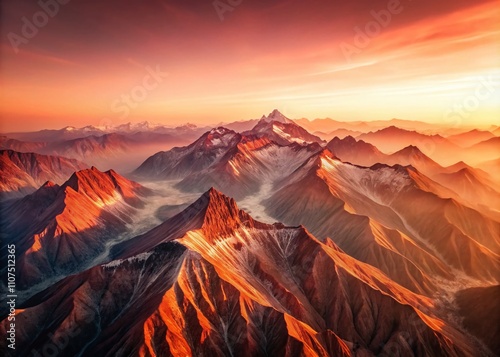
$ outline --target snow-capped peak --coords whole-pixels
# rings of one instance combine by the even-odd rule
[[[210,130],[210,134],[213,135],[217,134],[220,135],[224,135],[232,131],[228,129],[223,127],[218,127],[216,128],[212,128],[214,129]]]
[[[80,129],[82,131],[86,132],[103,131],[100,128],[92,125],[87,125],[89,126],[86,126]]]
[[[114,130],[123,131],[147,131],[162,126],[158,124],[154,124],[147,121],[143,121],[143,122],[136,123],[132,123],[130,122],[113,127]]]
[[[163,126],[160,124],[153,123],[146,121],[142,121],[144,122],[140,122],[134,125],[133,124],[134,129],[152,129]]]
[[[234,144],[233,142],[237,135],[234,131],[223,127],[217,127],[209,131],[206,135],[202,145],[209,148],[219,148],[226,147],[230,146]]]
[[[98,130],[109,132],[122,132],[126,133],[139,132],[145,132],[157,130],[162,129],[170,130],[179,129],[184,129],[188,130],[197,127],[189,124],[178,127],[169,126],[161,124],[149,122],[150,121],[144,121],[135,123],[131,122],[111,124],[107,124],[95,127],[94,128]]]
[[[264,116],[260,119],[267,122],[275,122],[288,123],[292,123],[292,121],[281,113],[279,110],[275,109],[267,116]]]
[[[179,126],[178,126],[174,129],[179,130],[185,130],[196,129],[197,127],[197,125],[190,123],[186,123],[186,124]]]

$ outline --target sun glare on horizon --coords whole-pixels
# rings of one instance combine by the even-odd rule
[[[500,74],[499,64],[500,42],[500,1],[444,1],[438,5],[430,1],[411,2],[392,0],[384,1],[334,4],[317,1],[306,3],[285,1],[242,3],[230,11],[215,8],[210,2],[194,2],[190,6],[160,1],[145,1],[139,8],[130,0],[116,7],[112,1],[100,5],[75,1],[59,6],[57,16],[36,16],[45,10],[35,3],[15,2],[3,4],[1,87],[2,131],[16,131],[31,128],[96,125],[108,120],[116,123],[148,121],[178,124],[185,122],[204,124],[249,119],[278,107],[292,118],[331,118],[348,121],[398,118],[438,123],[459,116],[461,125],[488,125],[498,123]]]

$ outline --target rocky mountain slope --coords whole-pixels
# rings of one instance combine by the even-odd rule
[[[51,182],[46,183],[34,193],[10,204],[2,206],[2,240],[4,245],[16,243],[16,270],[18,274],[17,287],[21,291],[52,278],[63,276],[78,271],[104,250],[107,241],[117,236],[126,230],[126,225],[131,222],[131,218],[138,209],[142,207],[144,198],[150,194],[150,190],[117,174],[113,171],[101,172],[95,168],[75,172],[65,183],[60,186]],[[7,249],[3,249],[2,256],[6,253]]]
[[[188,230],[159,237],[157,229],[140,237],[143,251],[135,251],[136,244],[120,249],[116,260],[68,278],[34,297],[20,308],[18,319],[30,323],[20,323],[18,337],[21,354],[43,350],[49,338],[59,343],[58,351],[64,355],[139,356],[231,355],[246,356],[262,355],[357,356],[473,356],[479,351],[488,354],[474,339],[458,330],[435,315],[432,301],[414,294],[391,281],[383,273],[346,255],[330,240],[321,243],[303,227],[286,227],[280,224],[270,225],[259,223],[236,206],[235,201],[212,189],[185,211],[162,225],[161,230],[172,230],[171,225],[187,226]],[[4,319],[0,327],[4,332],[7,325]]]
[[[88,167],[80,161],[54,156],[49,156],[32,153],[22,153],[10,150],[0,150],[0,193],[5,198],[19,197],[25,194],[33,192],[47,181],[52,181],[61,184],[65,181],[75,172]]]

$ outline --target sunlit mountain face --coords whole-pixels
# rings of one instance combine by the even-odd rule
[[[238,356],[309,357],[500,357],[500,70],[500,1],[431,0],[288,1],[62,0],[16,1],[0,3],[0,276],[0,356],[136,357]]]
[[[498,356],[500,267],[500,179],[494,160],[500,159],[498,130],[455,130],[421,122],[401,121],[344,123],[350,135],[325,140],[320,137],[325,129],[309,132],[319,122],[291,119],[276,110],[261,117],[202,129],[196,126],[177,128],[150,125],[52,130],[9,134],[2,138],[2,259],[15,258],[15,308],[11,314],[8,295],[3,296],[0,331],[8,337],[11,321],[15,321],[15,351],[4,338],[0,343],[7,355],[32,356],[54,347],[63,356],[264,356]],[[156,134],[165,139],[165,149],[152,154],[131,170],[105,170],[91,165],[98,155],[106,168],[123,161],[142,144],[138,138],[151,138]],[[193,141],[173,148],[167,136],[176,131]],[[326,121],[319,124],[339,132],[342,122]],[[2,266],[2,277],[8,277],[8,266]],[[64,157],[70,153],[78,154],[79,160]],[[10,289],[7,278],[2,283],[2,289]]]

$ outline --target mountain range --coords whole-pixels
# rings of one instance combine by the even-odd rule
[[[174,128],[169,128],[150,124],[146,122],[133,125],[129,123],[112,127],[88,127],[80,128],[68,127],[58,130],[45,130],[29,133],[10,133],[0,137],[0,149],[13,150],[19,152],[31,152],[74,159],[85,162],[89,166],[96,166],[102,169],[115,169],[123,173],[127,173],[131,171],[153,152],[164,149],[169,149],[177,145],[184,145],[190,142],[206,130],[190,125]]]
[[[10,150],[0,150],[0,194],[6,198],[20,196],[34,191],[41,185],[50,180],[60,183],[64,182],[73,172],[85,169],[86,165],[76,160],[68,159],[59,157],[42,155],[31,153],[25,153],[25,154]]]
[[[499,144],[494,131],[449,128],[399,120],[345,124],[331,120],[292,120],[276,110],[259,118],[205,128],[191,126],[172,128],[144,123],[104,127],[68,128],[30,133],[17,133],[1,139],[2,199],[0,209],[2,251],[0,259],[7,260],[7,245],[16,246],[17,333],[18,356],[53,354],[68,356],[473,356],[500,356],[498,321],[500,274],[500,189],[498,172]],[[0,334],[6,335],[9,325],[5,297],[0,308]],[[107,167],[116,163],[122,170],[101,170],[91,164],[96,161]],[[0,275],[7,276],[7,267],[1,268]],[[0,345],[9,355],[4,338]]]
[[[328,356],[377,355],[428,355],[471,356],[484,349],[472,338],[436,317],[431,300],[414,294],[394,283],[379,271],[348,256],[331,241],[320,242],[303,227],[287,227],[279,224],[269,225],[258,222],[237,207],[236,202],[211,188],[184,212],[155,229],[119,248],[116,259],[112,262],[69,277],[23,304],[19,319],[30,321],[30,325],[21,325],[21,351],[42,349],[48,334],[56,341],[67,340],[60,350],[63,354],[140,355],[281,355],[295,354]],[[175,228],[180,220],[187,229],[180,231]]]
[[[33,193],[21,199],[2,206],[2,236],[4,244],[16,244],[16,267],[19,277],[16,282],[18,289],[22,290],[50,279],[76,272],[103,252],[109,240],[126,231],[128,224],[132,223],[133,214],[144,205],[144,200],[152,191],[134,182],[127,180],[113,171],[102,172],[93,168],[75,172],[62,186],[48,181]]]

